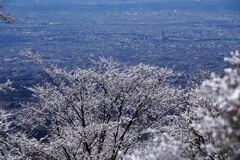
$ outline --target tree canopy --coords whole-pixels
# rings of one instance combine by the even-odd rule
[[[33,102],[24,104],[20,113],[14,115],[9,112],[0,110],[0,126],[1,130],[0,137],[1,144],[0,151],[0,158],[5,159],[88,159],[95,159],[156,160],[160,159],[167,160],[190,160],[195,159],[200,160],[204,159],[219,160],[225,159],[230,160],[240,158],[240,128],[239,124],[240,116],[240,79],[239,70],[240,55],[238,51],[232,53],[232,57],[224,59],[233,66],[226,70],[223,76],[212,75],[211,79],[205,79],[201,84],[191,81],[186,89],[173,83],[182,75],[167,68],[160,68],[142,64],[135,66],[126,66],[109,59],[102,59],[93,66],[88,69],[77,68],[71,71],[54,67],[47,67],[39,57],[27,50],[22,53],[37,63],[49,77],[51,81],[29,88],[36,100]],[[47,135],[40,137],[34,137],[34,133],[38,128],[47,131]],[[10,81],[0,86],[0,91],[11,86]],[[14,121],[9,120],[14,117]]]

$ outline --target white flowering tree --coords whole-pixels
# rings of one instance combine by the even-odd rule
[[[25,160],[32,159],[33,155],[36,157],[39,153],[40,152],[36,152],[36,145],[40,145],[39,141],[30,138],[29,136],[30,134],[26,132],[25,128],[23,128],[25,126],[20,126],[21,124],[22,123],[17,123],[21,121],[21,120],[18,113],[23,114],[22,113],[21,109],[19,112],[14,111],[5,110],[1,108],[0,109],[0,159],[3,160],[21,160],[19,159]],[[15,89],[11,86],[13,82],[8,80],[7,82],[0,84],[0,94],[3,94],[8,91],[12,91]],[[21,128],[23,129],[19,128],[19,127],[23,127]],[[23,119],[22,122],[24,121]]]
[[[5,142],[3,133],[6,132],[9,125],[8,123],[6,124],[7,115],[6,114],[1,108],[0,111],[0,143],[3,144]],[[4,91],[8,88],[10,84],[8,83],[10,83],[8,80],[8,82],[1,84],[0,85],[0,91]],[[4,156],[6,154],[3,152],[6,152],[5,147],[5,145],[1,145],[0,150],[0,158]]]
[[[139,160],[143,159],[150,160],[167,160],[190,159],[188,160],[197,159],[213,159],[212,155],[209,155],[205,148],[202,146],[205,142],[209,140],[209,136],[203,135],[198,132],[193,126],[193,123],[200,123],[201,119],[196,115],[195,111],[200,108],[204,108],[209,109],[212,107],[212,103],[208,98],[206,94],[198,87],[200,86],[195,84],[195,86],[190,86],[194,88],[190,88],[186,92],[182,100],[184,102],[184,106],[178,115],[171,115],[167,117],[169,123],[163,127],[162,126],[161,132],[157,131],[152,131],[154,132],[153,141],[147,141],[145,146],[141,148],[141,147],[136,150],[131,154],[124,157],[128,160]]]
[[[224,59],[231,64],[232,68],[225,70],[224,75],[220,76],[213,75],[209,80],[204,80],[202,84],[192,83],[183,91],[173,83],[179,75],[170,70],[141,64],[136,66],[128,67],[110,60],[102,59],[89,69],[77,69],[69,71],[55,67],[46,67],[39,57],[26,50],[22,54],[34,60],[43,70],[47,74],[51,81],[29,88],[35,98],[35,102],[26,104],[24,106],[17,118],[22,121],[21,126],[24,132],[17,132],[10,127],[9,115],[0,110],[0,121],[1,129],[0,140],[2,144],[0,150],[0,158],[5,159],[91,159],[160,160],[175,160],[179,159],[188,160],[194,159],[199,160],[238,160],[240,156],[240,127],[239,123],[240,117],[240,77],[239,73],[240,55],[238,51],[231,53],[233,57]],[[48,131],[45,137],[32,138],[34,131],[39,128]],[[10,80],[7,83],[0,85],[0,90],[6,90],[11,84]]]
[[[134,147],[138,147],[150,138],[152,130],[164,126],[162,119],[173,110],[177,110],[181,103],[182,95],[182,91],[171,83],[180,75],[175,73],[170,69],[153,67],[146,65],[140,64],[136,66],[127,67],[111,60],[102,59],[93,67],[89,69],[82,69],[78,68],[69,72],[65,70],[54,67],[51,69],[47,68],[40,59],[29,51],[24,51],[23,55],[29,57],[39,64],[52,81],[30,88],[38,103],[31,103],[26,105],[24,111],[25,116],[24,123],[29,124],[32,128],[42,126],[48,131],[48,135],[40,141],[38,145],[33,145],[37,153],[41,153],[42,157],[54,159],[76,159],[118,159],[123,155],[132,151]]]
[[[165,160],[172,159],[194,159],[203,160],[207,159],[214,160],[220,160],[224,159],[231,160],[235,160],[240,159],[240,101],[240,76],[239,72],[240,60],[240,55],[238,51],[231,53],[232,57],[224,59],[232,65],[232,68],[225,69],[225,74],[222,76],[217,76],[213,74],[211,79],[204,81],[201,86],[197,85],[192,85],[185,95],[185,111],[178,116],[172,117],[172,120],[163,133],[155,135],[155,139],[153,142],[147,143],[145,147],[136,150],[131,154],[125,157],[126,159],[137,160],[143,159],[156,160],[161,159]]]
[[[5,111],[1,108],[0,109],[0,145],[0,159],[9,159],[11,156],[11,151],[16,149],[12,140],[12,135],[13,135],[10,130],[12,124],[11,119],[11,115],[10,113]],[[0,84],[0,94],[2,94],[8,90],[13,90],[12,86],[11,88],[12,82],[8,80],[6,83],[4,83]]]
[[[202,119],[200,123],[194,123],[194,127],[199,133],[204,134],[210,134],[211,141],[209,141],[202,146],[206,149],[207,153],[212,155],[216,159],[240,159],[240,97],[240,63],[240,56],[239,51],[231,52],[232,58],[225,58],[225,61],[230,63],[233,68],[225,69],[224,75],[220,76],[212,75],[212,79],[205,81],[204,82],[202,87],[211,99],[217,104],[215,114],[213,114],[205,109],[201,109],[196,111],[197,116]]]

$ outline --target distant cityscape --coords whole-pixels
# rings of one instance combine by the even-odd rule
[[[116,60],[124,63],[128,65],[134,65],[139,63],[143,63],[165,67],[172,67],[177,71],[183,72],[189,74],[195,73],[201,69],[218,72],[224,67],[223,57],[228,56],[230,52],[239,49],[240,43],[240,11],[233,10],[213,11],[198,11],[177,9],[153,10],[139,7],[135,9],[113,9],[90,11],[86,10],[54,11],[38,10],[29,12],[17,11],[11,13],[19,16],[20,21],[12,25],[0,24],[0,83],[9,79],[13,80],[17,91],[0,98],[0,101],[6,102],[11,101],[13,107],[17,107],[18,101],[31,95],[23,86],[30,86],[45,80],[44,74],[37,65],[33,64],[30,60],[18,55],[20,51],[30,47],[36,54],[38,52],[47,64],[55,64],[61,67],[73,68],[78,67],[88,67],[95,61],[102,57],[111,57]]]

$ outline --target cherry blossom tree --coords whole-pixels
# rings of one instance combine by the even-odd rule
[[[11,138],[13,135],[10,130],[12,124],[11,117],[12,116],[11,113],[7,112],[1,108],[0,109],[0,145],[0,159],[11,159],[11,151],[15,150],[16,148],[12,142],[12,138]],[[8,90],[15,90],[11,87],[12,83],[12,82],[8,80],[8,81],[2,84],[0,84],[0,93],[6,92]]]
[[[155,134],[154,139],[151,143],[149,140],[144,148],[139,148],[125,158],[128,159],[134,160],[147,159],[153,160],[164,159],[191,159],[206,160],[204,159],[220,160],[224,159],[231,160],[235,160],[240,159],[240,127],[239,123],[240,117],[240,76],[239,72],[240,60],[240,55],[238,51],[231,53],[232,57],[224,59],[231,64],[232,68],[225,69],[225,74],[222,76],[218,76],[214,74],[212,76],[209,80],[204,80],[201,86],[195,83],[188,88],[184,97],[185,104],[184,111],[178,116],[171,116],[172,121],[166,126],[164,131],[159,134]]]
[[[29,134],[27,134],[25,130],[19,130],[20,125],[18,122],[22,119],[19,119],[19,113],[22,114],[21,110],[18,112],[10,110],[5,110],[1,108],[0,109],[0,159],[3,160],[16,160],[14,159],[21,160],[25,160],[32,159],[32,154],[35,158],[38,155],[35,150],[34,146],[39,144],[40,143],[36,140],[29,138]],[[8,80],[7,82],[0,84],[0,94],[3,94],[7,92],[7,91],[11,91],[15,90],[12,86],[13,82]]]
[[[207,158],[209,159],[213,159],[202,145],[207,141],[209,136],[203,135],[198,132],[193,126],[193,124],[201,122],[201,119],[196,115],[195,110],[206,107],[208,109],[212,107],[212,103],[205,93],[201,89],[198,85],[194,83],[191,87],[187,88],[184,96],[182,100],[184,103],[182,110],[176,115],[166,117],[169,123],[162,128],[160,133],[158,129],[157,131],[153,131],[153,141],[147,141],[145,146],[143,148],[139,147],[136,151],[126,157],[127,160],[149,159],[150,160],[160,160],[195,159],[203,159]]]
[[[158,160],[193,160],[220,160],[224,159],[233,160],[240,158],[240,128],[239,124],[240,116],[240,77],[239,73],[240,55],[238,51],[231,53],[233,57],[224,59],[231,64],[231,68],[225,69],[224,75],[220,76],[213,74],[208,80],[204,80],[201,84],[191,81],[185,89],[178,87],[174,82],[180,74],[174,72],[170,69],[154,67],[142,64],[135,66],[125,66],[110,59],[102,59],[93,66],[88,69],[77,68],[71,71],[53,66],[46,66],[39,56],[32,53],[27,49],[22,54],[30,58],[41,67],[51,80],[29,88],[35,98],[34,102],[23,105],[22,114],[17,117],[21,131],[17,132],[11,128],[12,124],[9,120],[10,114],[0,110],[0,125],[1,129],[0,140],[2,144],[0,151],[0,158],[5,159],[93,159]],[[40,128],[48,132],[45,136],[33,138],[35,131]],[[11,82],[0,85],[0,91],[10,87]]]
[[[202,119],[200,123],[194,123],[193,126],[199,133],[204,134],[210,134],[211,139],[212,140],[203,145],[208,153],[209,154],[213,155],[215,159],[240,159],[240,104],[240,74],[239,70],[240,62],[240,56],[239,51],[231,52],[232,58],[225,58],[225,61],[230,63],[233,68],[225,69],[223,76],[212,75],[212,79],[204,81],[202,86],[206,93],[208,94],[209,98],[213,99],[216,104],[215,114],[204,108],[197,110],[196,111],[197,116]]]
[[[50,69],[44,65],[43,61],[36,55],[27,50],[22,53],[24,55],[34,60],[47,74],[51,81],[29,88],[33,95],[38,101],[37,103],[30,103],[25,106],[25,119],[24,124],[29,119],[28,124],[33,127],[43,126],[48,131],[48,135],[41,141],[45,141],[38,145],[41,149],[36,149],[46,158],[60,159],[64,157],[68,159],[119,159],[121,154],[125,154],[131,151],[137,146],[151,137],[151,129],[160,128],[163,124],[162,120],[164,116],[170,113],[170,111],[177,110],[181,105],[180,101],[183,93],[179,87],[173,85],[173,83],[179,75],[170,69],[154,67],[148,65],[140,64],[136,66],[128,67],[108,59],[102,59],[89,69],[84,69],[78,68],[72,71],[68,71],[54,67]]]

